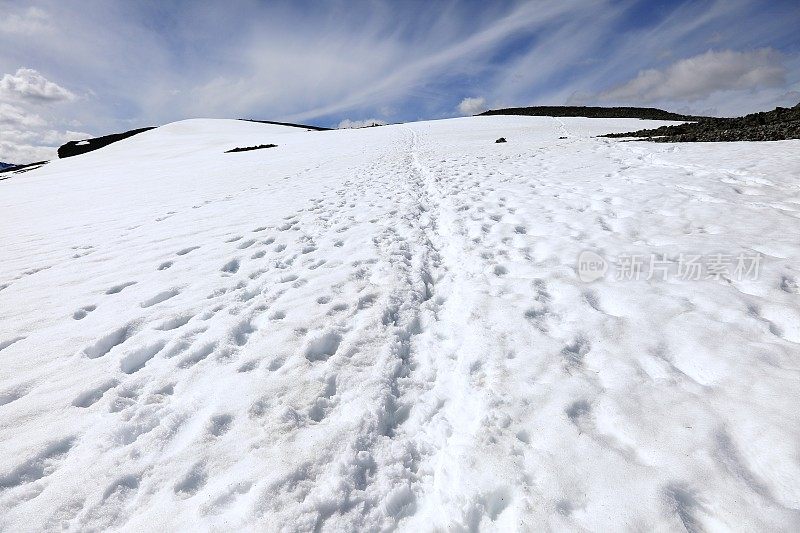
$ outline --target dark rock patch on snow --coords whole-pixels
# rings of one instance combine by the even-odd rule
[[[714,142],[737,141],[764,141],[800,139],[800,103],[791,108],[778,107],[772,111],[755,113],[735,118],[702,118],[697,122],[678,125],[664,126],[654,129],[648,129],[625,133],[618,133],[603,135],[610,138],[627,137],[637,137],[656,142]]]
[[[263,145],[244,147],[236,147],[232,149],[226,151],[225,153],[230,153],[250,151],[254,150],[270,148],[277,147],[277,144],[261,144]]]
[[[153,129],[153,127],[147,127],[128,131],[121,133],[117,133],[94,138],[77,141],[71,141],[61,146],[58,150],[58,158],[64,158],[71,157],[99,149],[113,143],[143,132]]]
[[[0,168],[0,174],[8,174],[0,178],[0,180],[11,178],[11,174],[21,174],[40,167],[49,162],[47,161],[39,161],[39,162],[17,165],[11,165],[4,168]]]
[[[276,125],[292,127],[301,128],[314,131],[329,131],[332,129],[318,126],[304,125],[300,124],[272,121],[249,119],[238,119],[240,120],[259,123]]]

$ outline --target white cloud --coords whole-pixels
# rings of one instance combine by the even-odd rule
[[[28,144],[22,144],[0,140],[0,161],[13,164],[21,164],[52,159],[55,153],[55,149],[51,147]]]
[[[5,21],[0,26],[0,33],[23,35],[31,35],[51,29],[50,18],[48,13],[44,10],[38,7],[31,6],[27,10],[16,12],[9,12],[4,8]]]
[[[745,52],[738,52],[730,50],[712,51],[677,61],[663,70],[654,69],[642,70],[634,79],[601,94],[600,98],[606,100],[649,103],[659,101],[695,101],[703,99],[717,92],[732,90],[747,90],[766,87],[776,87],[785,84],[787,69],[782,63],[780,54],[774,50],[766,48]]]
[[[369,127],[377,125],[385,125],[387,122],[374,118],[370,118],[372,119],[356,120],[344,119],[336,126],[340,129],[353,129],[360,128]]]
[[[47,102],[53,102],[71,100],[76,98],[74,94],[65,88],[55,83],[48,80],[35,70],[27,68],[19,68],[15,75],[7,74],[0,80],[0,93],[19,99]]]
[[[11,127],[37,128],[45,125],[44,119],[38,115],[30,112],[18,106],[6,103],[0,102],[0,125]]]
[[[346,0],[331,0],[312,12],[290,3],[245,1],[236,11],[214,3],[186,3],[177,8],[156,3],[94,2],[91,9],[80,9],[60,0],[38,0],[34,3],[0,1],[0,69],[0,80],[31,77],[19,72],[3,77],[8,68],[24,65],[47,75],[37,98],[29,82],[25,95],[0,89],[0,101],[24,108],[26,115],[47,122],[33,131],[89,130],[98,135],[193,117],[245,117],[330,125],[346,117],[378,117],[389,122],[454,115],[453,94],[479,96],[496,107],[563,103],[571,97],[587,104],[609,102],[605,89],[648,99],[647,91],[666,84],[674,94],[700,94],[710,86],[691,87],[669,63],[701,54],[710,46],[753,57],[752,42],[781,47],[787,83],[780,87],[718,91],[706,99],[657,102],[658,107],[712,109],[731,115],[765,108],[791,90],[797,90],[800,79],[800,54],[786,45],[796,32],[788,5],[766,10],[755,0],[716,0],[676,3],[644,25],[629,24],[632,2],[565,0],[487,3],[466,6],[450,1],[445,9],[437,3],[364,2],[354,11]],[[750,86],[780,78],[769,56],[759,72],[757,55],[746,73],[737,77],[723,71],[727,86]],[[638,70],[657,66],[655,80],[648,77],[634,85]],[[48,80],[75,97],[75,105],[64,105],[65,92],[46,90]],[[748,32],[735,31],[747,19]]]
[[[0,137],[0,161],[18,164],[55,158],[57,154],[57,147],[71,140],[79,140],[94,137],[89,133],[73,131],[60,131],[52,129],[35,130],[31,129],[7,129],[3,128]]]
[[[20,67],[14,75],[8,73],[0,79],[0,161],[15,163],[25,163],[55,157],[58,146],[70,140],[92,137],[90,134],[68,130],[64,131],[58,127],[58,120],[51,115],[52,103],[75,100],[74,94],[61,86],[48,80],[34,70]]]
[[[457,108],[460,114],[467,116],[471,116],[482,112],[486,110],[486,102],[484,98],[480,97],[465,97],[460,103]]]

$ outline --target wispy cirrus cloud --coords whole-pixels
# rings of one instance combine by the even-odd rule
[[[567,103],[642,103],[676,109],[716,110],[721,114],[737,114],[786,103],[800,88],[800,43],[795,36],[800,14],[792,0],[707,0],[688,2],[543,0],[539,2],[451,0],[437,3],[340,0],[326,2],[241,0],[234,6],[212,3],[37,0],[29,3],[0,0],[5,20],[0,29],[0,100],[46,122],[35,131],[87,131],[100,134],[192,117],[242,117],[311,122],[332,127],[351,117],[368,117],[387,122],[455,116],[482,107]],[[485,100],[481,107],[467,99],[478,96]]]

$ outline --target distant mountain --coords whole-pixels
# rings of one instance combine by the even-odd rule
[[[534,116],[569,117],[608,118],[630,118],[655,120],[694,121],[707,117],[678,114],[655,108],[627,107],[598,107],[576,106],[535,106],[531,107],[522,107],[491,110],[481,113],[476,116],[509,115]]]
[[[755,113],[735,118],[704,118],[696,122],[678,125],[663,126],[655,129],[648,129],[625,133],[606,134],[605,137],[638,137],[657,142],[714,142],[737,141],[764,141],[800,139],[800,103],[791,108],[778,107],[772,111]]]
[[[0,170],[1,170],[15,166],[14,164],[0,162]]]

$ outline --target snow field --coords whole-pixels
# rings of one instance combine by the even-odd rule
[[[796,142],[658,145],[594,138],[596,134],[660,125],[652,121],[533,117],[480,117],[321,133],[235,121],[194,120],[175,123],[1,183],[0,370],[0,528],[11,530],[159,529],[324,531],[445,530],[792,530],[800,526],[798,381],[800,164]],[[761,272],[755,280],[619,280],[610,275],[586,284],[576,274],[576,257],[586,249],[604,254],[761,253]],[[224,155],[226,149],[271,142],[278,148]]]

